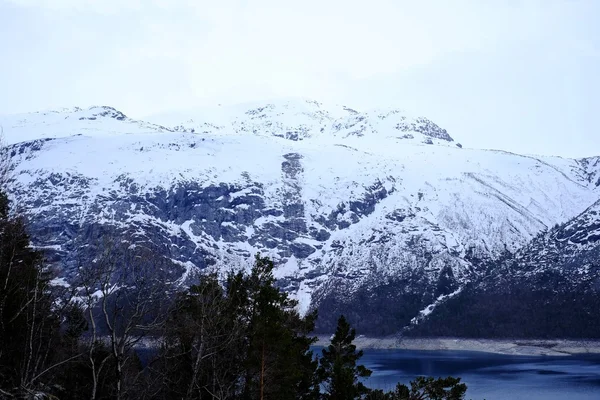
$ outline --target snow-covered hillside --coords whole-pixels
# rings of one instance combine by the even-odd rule
[[[435,336],[561,338],[598,338],[600,322],[600,199],[575,218],[541,233],[515,253],[490,263],[485,272],[430,309],[427,318],[416,319],[405,334]]]
[[[32,235],[36,245],[50,250],[49,257],[62,267],[64,277],[75,275],[72,256],[81,245],[97,239],[102,227],[113,226],[128,240],[161,245],[182,283],[193,271],[247,266],[253,253],[260,252],[276,259],[279,282],[300,300],[303,311],[322,303],[353,304],[353,293],[376,288],[395,279],[405,279],[424,293],[416,307],[424,308],[447,290],[439,288],[440,279],[449,280],[453,291],[478,274],[481,261],[517,250],[541,231],[564,222],[583,212],[600,197],[598,161],[593,159],[581,160],[529,156],[457,146],[447,132],[427,119],[410,117],[397,110],[358,111],[347,107],[326,107],[314,101],[299,100],[207,110],[187,115],[156,116],[148,122],[132,120],[109,106],[0,117],[14,165],[11,193],[18,208],[31,218]]]

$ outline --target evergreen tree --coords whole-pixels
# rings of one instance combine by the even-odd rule
[[[244,381],[242,392],[242,399],[271,399],[284,400],[317,398],[319,388],[315,376],[316,364],[310,347],[317,339],[308,336],[314,328],[316,313],[309,314],[302,319],[296,310],[297,302],[275,286],[275,279],[273,275],[274,264],[270,259],[257,255],[250,275],[244,279],[238,275],[229,283],[238,282],[230,286],[234,290],[230,293],[233,298],[240,299],[238,314],[247,317],[245,328],[246,359],[244,361]]]
[[[390,392],[384,392],[381,390],[373,390],[367,395],[365,400],[460,400],[464,399],[467,387],[464,383],[460,383],[461,379],[451,377],[435,379],[431,377],[419,377],[410,382],[410,388],[403,384],[398,384],[395,390]]]
[[[273,273],[274,265],[270,259],[257,256],[250,275],[242,272],[229,275],[224,289],[219,283],[216,274],[200,277],[200,282],[178,298],[172,311],[166,328],[163,361],[160,367],[166,388],[163,392],[165,398],[192,399],[198,398],[295,400],[300,399],[318,399],[319,387],[315,372],[317,365],[310,347],[317,339],[307,335],[314,329],[315,312],[301,318],[296,309],[297,303],[276,287]]]
[[[460,400],[464,399],[467,387],[464,383],[460,383],[461,379],[452,377],[434,379],[433,377],[419,377],[412,381],[411,384],[410,393],[408,397],[400,397],[399,400],[410,400],[414,399],[431,400]],[[404,385],[398,385],[397,391],[405,393],[409,391],[407,389],[400,387]]]
[[[337,328],[329,346],[322,350],[322,356],[319,361],[318,375],[324,383],[326,392],[323,398],[329,400],[352,400],[362,398],[368,394],[369,390],[359,379],[371,376],[371,371],[362,365],[357,365],[357,361],[362,357],[363,351],[356,351],[356,347],[353,343],[355,336],[355,330],[351,328],[345,317],[341,315],[338,321]]]

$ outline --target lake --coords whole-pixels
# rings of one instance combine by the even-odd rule
[[[406,383],[418,376],[450,376],[461,377],[468,387],[466,399],[481,400],[596,400],[600,400],[600,355],[583,355],[559,357],[543,356],[518,356],[462,351],[369,350],[365,350],[361,363],[374,371],[372,375],[365,383],[370,387],[392,390],[397,382]]]

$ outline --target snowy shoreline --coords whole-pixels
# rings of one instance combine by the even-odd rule
[[[373,338],[358,336],[354,342],[359,349],[420,350],[429,350],[434,351],[439,350],[474,351],[508,355],[541,356],[566,356],[580,354],[600,354],[600,340],[579,340],[557,339],[553,340],[543,339],[476,339],[454,338],[401,338],[395,337]],[[329,342],[330,336],[321,335],[316,345],[325,347]]]

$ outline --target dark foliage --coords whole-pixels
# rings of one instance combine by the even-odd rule
[[[391,279],[382,284],[368,285],[360,288],[353,294],[351,299],[347,301],[347,292],[343,289],[333,290],[319,301],[319,313],[320,317],[317,323],[317,332],[333,332],[336,328],[337,316],[345,315],[348,321],[362,334],[374,336],[384,336],[398,333],[403,327],[407,326],[415,315],[436,298],[435,287],[417,277],[412,277],[405,279]],[[439,285],[444,293],[451,284],[446,275]]]
[[[245,399],[314,399],[318,398],[319,384],[315,375],[317,364],[309,347],[317,340],[309,335],[314,328],[315,313],[301,318],[295,309],[296,303],[274,286],[273,263],[268,259],[257,256],[250,274],[239,273],[229,275],[224,290],[214,275],[202,276],[198,284],[180,296],[171,312],[166,331],[161,368],[157,373],[163,376],[165,386],[162,392],[165,398],[190,399],[207,397]]]
[[[324,399],[329,400],[349,400],[361,398],[370,392],[359,379],[371,376],[372,371],[361,365],[357,365],[357,361],[362,357],[363,351],[357,351],[356,347],[353,343],[356,334],[355,329],[351,328],[344,316],[340,316],[335,333],[329,346],[322,350],[322,356],[319,361],[319,366],[317,373],[324,386],[325,390]]]
[[[410,388],[402,384],[398,384],[395,390],[390,392],[384,392],[381,390],[371,390],[364,400],[460,400],[464,399],[467,387],[464,383],[460,383],[460,378],[455,378],[451,377],[434,379],[430,377],[419,377],[410,383]]]
[[[62,390],[55,383],[68,366],[68,362],[77,358],[77,342],[85,327],[85,323],[78,308],[74,306],[67,300],[60,297],[65,294],[53,291],[49,283],[51,275],[42,269],[43,261],[42,254],[31,248],[22,218],[10,216],[9,202],[5,194],[0,192],[0,392],[5,396],[29,396],[40,391],[56,392]]]
[[[441,304],[429,318],[404,334],[418,336],[448,336],[484,338],[600,338],[600,292],[588,284],[574,284],[565,276],[556,272],[548,272],[528,278],[514,279],[506,279],[495,285],[484,285],[477,283],[470,284],[458,295]]]

